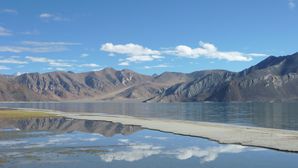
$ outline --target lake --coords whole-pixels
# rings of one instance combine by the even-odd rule
[[[138,103],[116,102],[60,102],[34,102],[30,103],[0,103],[0,107],[36,108],[41,109],[49,109],[67,112],[87,112],[102,113],[135,116],[141,117],[162,118],[184,120],[214,122],[232,124],[251,126],[273,128],[294,130],[298,130],[298,103],[293,102],[267,103],[217,103],[213,102],[203,103]]]
[[[283,167],[292,168],[296,168],[298,164],[298,154],[276,151],[268,149],[237,145],[219,144],[215,142],[200,138],[178,135],[143,129],[138,126],[130,126],[104,121],[94,121],[69,119],[62,117],[50,117],[43,118],[4,120],[0,121],[0,167],[7,168],[20,168],[18,167],[35,168],[41,167],[46,168],[58,167],[71,168],[79,168],[83,167],[87,168],[104,167],[114,168],[118,167],[125,168],[133,167],[156,168],[179,168],[183,167],[222,168],[278,168]]]

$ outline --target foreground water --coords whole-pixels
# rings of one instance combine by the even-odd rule
[[[204,139],[177,135],[143,129],[137,126],[127,126],[117,123],[98,121],[75,120],[63,118],[38,118],[36,119],[8,120],[0,121],[0,167],[6,168],[15,167],[13,168],[23,167],[30,168],[45,167],[43,168],[58,167],[70,168],[79,167],[123,167],[145,167],[164,168],[168,167],[175,168],[187,167],[228,168],[278,168],[283,167],[292,168],[296,168],[298,164],[298,154],[283,152],[260,148],[248,147],[237,145],[225,145]]]
[[[298,130],[298,103],[293,102],[283,103],[172,103],[168,104],[162,103],[132,103],[110,102],[65,102],[33,102],[31,103],[0,103],[0,107],[36,108],[41,109],[49,109],[70,112],[85,112],[104,113],[122,115],[136,116],[141,117],[162,118],[182,120],[203,121],[224,123],[242,125],[262,127],[283,129]]]

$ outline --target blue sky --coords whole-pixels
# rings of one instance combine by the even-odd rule
[[[138,72],[147,74],[160,73],[167,71],[189,72],[210,69],[224,69],[234,71],[239,71],[257,63],[269,55],[287,55],[298,51],[297,47],[298,31],[298,0],[229,0],[225,1],[219,0],[105,0],[0,0],[0,73],[7,74],[13,74],[29,72],[45,72],[59,70],[79,72],[99,70],[106,67],[112,67],[116,69],[131,69]]]

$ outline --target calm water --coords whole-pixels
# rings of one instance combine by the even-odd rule
[[[253,126],[262,127],[285,129],[298,130],[298,103],[220,103],[174,103],[170,104],[154,103],[125,103],[109,102],[75,103],[71,102],[51,103],[37,102],[39,103],[0,103],[0,107],[12,107],[33,108],[50,109],[68,112],[86,112],[103,113],[135,116],[163,118],[183,120],[204,121]]]
[[[56,167],[71,168],[116,167],[127,168],[131,167],[154,168],[182,168],[180,167],[196,168],[200,167],[205,168],[278,168],[284,167],[291,168],[296,168],[298,164],[298,154],[283,152],[260,148],[246,147],[238,145],[224,145],[203,139],[177,135],[148,130],[143,130],[139,127],[131,126],[126,126],[109,122],[77,120],[69,120],[64,118],[56,119],[47,118],[45,119],[35,119],[12,121],[1,121],[0,126],[0,167],[7,168],[17,168],[21,167],[32,168],[37,168],[41,167],[46,168]]]

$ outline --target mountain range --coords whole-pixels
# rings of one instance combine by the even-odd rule
[[[106,68],[100,71],[80,73],[66,72],[58,71],[46,73],[28,73],[17,76],[0,75],[0,101],[63,101],[67,100],[94,101],[122,101],[161,102],[184,102],[207,101],[287,101],[298,100],[298,52],[292,55],[276,57],[270,56],[259,63],[249,68],[239,72],[232,72],[224,70],[211,70],[197,71],[190,73],[166,72],[159,75],[144,75],[127,69],[121,70],[116,70],[112,68]]]

